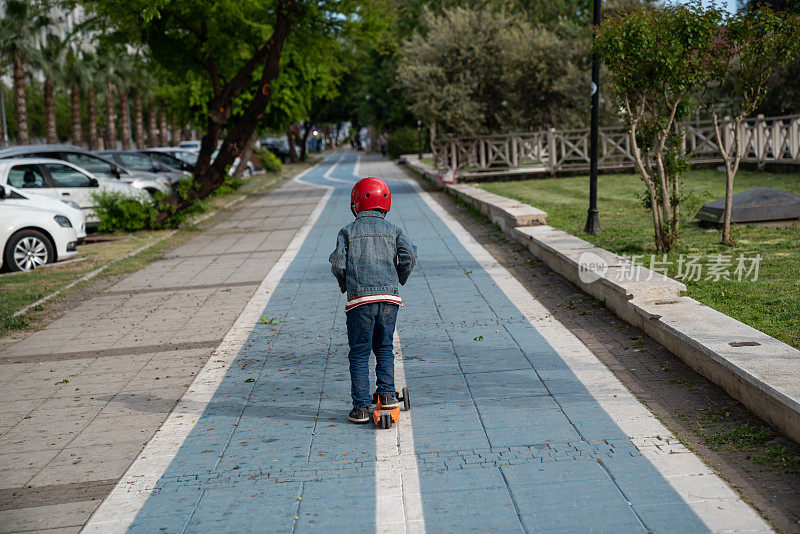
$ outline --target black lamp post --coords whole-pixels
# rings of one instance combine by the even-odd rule
[[[420,161],[423,157],[423,151],[422,128],[422,121],[418,119],[417,123],[418,131],[418,155]]]
[[[597,235],[601,231],[597,206],[598,157],[599,117],[599,86],[600,64],[596,53],[593,53],[592,60],[591,109],[590,154],[590,203],[584,232],[591,235]],[[593,15],[593,25],[596,31],[601,25],[601,0],[594,0]]]

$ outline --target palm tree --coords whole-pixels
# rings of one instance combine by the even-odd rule
[[[80,100],[81,96],[81,90],[86,87],[87,73],[87,67],[82,58],[74,50],[69,50],[66,55],[65,68],[63,74],[65,85],[70,87],[71,105],[71,139],[73,144],[80,146],[82,143],[82,124]]]
[[[160,135],[160,140],[161,146],[168,146],[168,138],[167,133],[168,129],[167,116],[166,112],[162,108],[159,113]]]
[[[118,54],[107,50],[106,52],[98,56],[97,61],[98,68],[95,73],[105,89],[105,99],[106,131],[108,139],[108,145],[106,149],[116,149],[117,133],[116,122],[115,118],[114,93],[116,90],[115,84],[116,76],[116,63],[118,59]]]
[[[120,122],[122,145],[123,149],[128,150],[131,148],[130,125],[129,98],[130,94],[134,92],[137,83],[138,67],[133,56],[122,52],[117,55],[115,63],[115,79],[120,101]]]
[[[151,101],[149,106],[148,113],[148,145],[151,147],[155,147],[159,145],[156,104],[155,101]]]
[[[41,40],[38,53],[34,59],[34,63],[43,73],[45,78],[44,91],[44,103],[46,138],[47,143],[58,143],[58,138],[56,128],[55,99],[55,83],[64,81],[65,77],[67,40],[47,32]]]
[[[25,64],[35,58],[37,54],[34,38],[49,21],[38,4],[23,0],[7,0],[5,17],[0,20],[0,53],[5,61],[13,62],[13,77],[15,100],[15,105],[17,116],[17,142],[21,144],[29,144],[29,134],[27,112],[27,104],[25,90]]]
[[[87,106],[87,139],[90,151],[99,149],[97,101],[97,89],[103,85],[103,78],[104,66],[98,61],[97,57],[90,54],[84,54],[83,63],[83,72],[82,85],[86,92]]]
[[[130,88],[133,99],[134,119],[134,138],[137,148],[144,148],[146,143],[145,137],[144,120],[144,102],[152,99],[153,92],[154,78],[152,74],[147,70],[147,65],[139,61],[135,66],[135,70]],[[151,105],[150,110],[150,128],[155,131],[155,116],[153,107]]]

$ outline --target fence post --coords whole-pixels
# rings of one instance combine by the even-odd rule
[[[479,138],[477,142],[479,143],[479,169],[485,169],[487,165],[486,158],[486,146],[489,139]]]
[[[511,160],[513,168],[518,168],[520,164],[519,162],[518,145],[520,139],[516,136],[509,137],[509,141],[511,144]]]
[[[758,170],[763,171],[765,163],[766,143],[766,128],[763,114],[758,114],[755,124],[755,142],[756,154]]]
[[[772,159],[776,160],[780,160],[783,154],[784,124],[782,120],[777,120],[772,122],[771,128],[770,143],[771,147]],[[788,143],[788,136],[786,136],[787,141]]]
[[[788,127],[788,136],[789,152],[792,159],[796,159],[800,158],[800,116],[790,120]]]
[[[551,175],[555,175],[557,171],[558,163],[558,159],[555,135],[555,129],[551,127],[548,131],[548,163],[547,167]]]

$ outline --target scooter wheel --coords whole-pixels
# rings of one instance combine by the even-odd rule
[[[390,414],[382,414],[381,417],[381,428],[386,429],[390,429],[392,426],[392,419]]]
[[[403,387],[402,390],[402,394],[404,409],[406,411],[410,410],[411,405],[409,395],[408,387]]]

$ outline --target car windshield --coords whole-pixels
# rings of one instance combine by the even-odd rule
[[[149,158],[138,154],[128,153],[119,153],[119,159],[122,164],[131,169],[139,171],[146,171],[151,172],[155,171],[154,162]]]
[[[198,154],[190,152],[182,151],[175,151],[171,154],[181,160],[192,165],[196,164],[198,158]]]
[[[113,166],[104,160],[92,155],[75,152],[64,152],[64,159],[69,162],[74,164],[92,173],[103,174],[109,175],[113,174]]]
[[[157,152],[147,152],[146,156],[165,164],[169,165],[173,167],[180,167],[182,161],[168,154]]]

